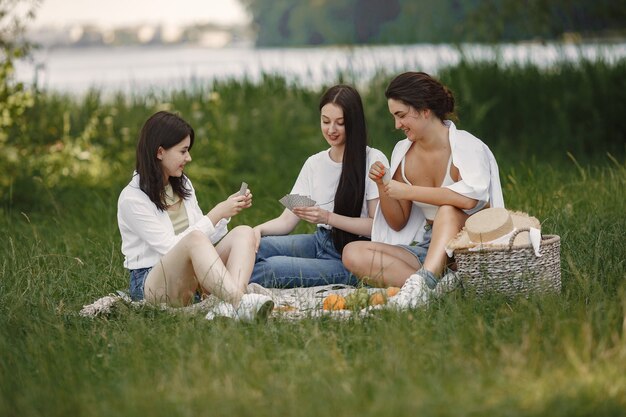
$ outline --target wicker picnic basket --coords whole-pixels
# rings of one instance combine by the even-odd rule
[[[529,228],[523,228],[518,230],[513,234],[507,247],[499,248],[486,248],[476,251],[471,251],[467,249],[458,249],[453,252],[458,268],[458,275],[466,289],[481,295],[488,293],[497,293],[512,297],[520,295],[527,297],[532,293],[561,292],[560,245],[560,237],[556,235],[542,235],[540,246],[540,257],[536,257],[531,244],[513,247],[514,240],[519,233],[528,232]]]

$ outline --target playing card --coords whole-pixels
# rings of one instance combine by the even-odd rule
[[[290,210],[294,207],[291,206],[291,202],[288,195],[286,195],[280,199],[279,202],[284,206]]]
[[[246,182],[242,182],[241,187],[240,185],[239,195],[245,195],[246,191],[247,191],[248,185]]]
[[[309,197],[297,194],[288,194],[281,198],[279,201],[282,205],[291,210],[295,207],[308,207],[312,206],[317,203]]]

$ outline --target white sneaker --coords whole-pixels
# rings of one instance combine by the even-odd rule
[[[269,296],[261,294],[253,294],[244,294],[236,311],[237,319],[248,322],[259,321],[265,321],[274,308],[274,302]]]
[[[450,271],[443,276],[440,280],[435,289],[436,296],[442,296],[455,290],[462,287],[462,283],[456,272],[450,270]]]
[[[426,283],[425,278],[421,275],[416,273],[409,277],[401,288],[397,295],[389,298],[388,305],[393,308],[400,309],[412,309],[428,305],[430,297],[435,293]]]
[[[221,301],[212,307],[205,317],[208,320],[213,320],[218,317],[232,318],[236,318],[237,314],[233,305],[224,301]]]

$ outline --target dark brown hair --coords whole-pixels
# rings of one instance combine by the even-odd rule
[[[335,85],[327,90],[322,96],[319,105],[320,112],[325,104],[332,103],[340,107],[343,111],[346,137],[341,174],[334,200],[334,212],[349,217],[360,217],[365,191],[367,147],[367,130],[361,97],[356,89],[347,85]],[[337,228],[332,228],[333,243],[338,252],[342,253],[344,246],[360,237]]]
[[[386,98],[402,101],[417,110],[429,109],[442,121],[451,117],[455,117],[454,113],[455,107],[455,100],[451,91],[440,82],[424,72],[405,72],[395,77],[388,86],[385,93]]]
[[[160,161],[157,158],[157,152],[160,146],[167,150],[178,144],[189,135],[190,139],[189,151],[194,144],[194,129],[178,115],[164,111],[159,111],[146,120],[141,130],[136,152],[136,170],[139,175],[140,188],[160,210],[165,211],[167,207],[164,200],[165,194],[163,173]],[[186,187],[187,178],[184,174],[180,177],[170,177],[168,182],[172,185],[173,192],[182,198],[188,197],[192,192]]]

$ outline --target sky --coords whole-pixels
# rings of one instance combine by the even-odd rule
[[[159,23],[165,25],[182,25],[192,23],[223,23],[227,24],[244,23],[249,20],[245,10],[238,0],[43,0],[36,11],[34,26],[63,26],[81,23],[89,23],[104,27],[109,27],[149,23]]]

